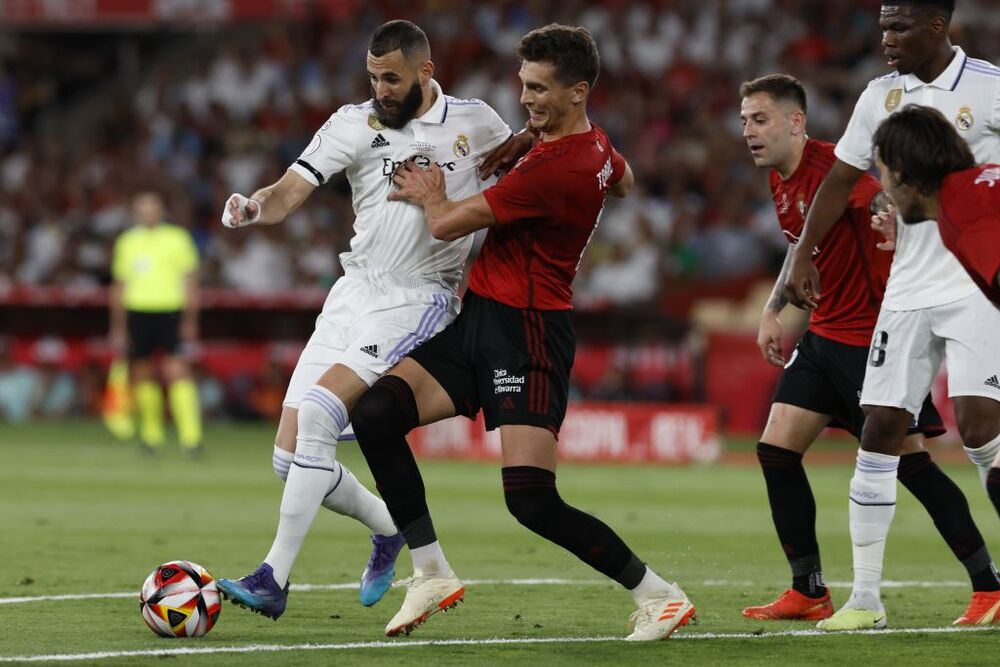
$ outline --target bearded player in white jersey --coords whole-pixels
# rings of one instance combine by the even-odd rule
[[[888,232],[895,240],[895,252],[882,306],[874,332],[861,397],[866,416],[855,471],[850,487],[850,525],[853,544],[854,584],[850,600],[835,614],[818,625],[823,630],[848,630],[885,627],[887,622],[880,594],[882,556],[896,501],[896,475],[902,441],[943,360],[947,358],[950,393],[967,455],[978,466],[984,479],[1000,447],[1000,387],[994,377],[1000,370],[1000,311],[989,302],[941,240],[937,225],[933,220],[902,226],[894,219]],[[933,107],[952,121],[979,163],[1000,162],[1000,67],[970,57],[949,42],[948,31],[955,0],[883,0],[880,19],[887,62],[896,72],[872,81],[858,101],[846,131],[834,151],[838,159],[817,192],[789,272],[788,284],[798,302],[813,308],[822,297],[817,272],[808,251],[819,242],[841,214],[854,182],[874,164],[872,138],[880,122],[909,103]],[[959,625],[990,624],[1000,622],[1000,582],[984,546],[962,557],[973,584],[972,600],[954,623]]]
[[[360,599],[367,606],[378,602],[390,585],[398,552],[404,543],[384,504],[336,460],[335,444],[348,427],[352,408],[368,387],[409,351],[445,327],[457,314],[460,303],[456,293],[473,240],[471,235],[448,243],[431,238],[420,207],[388,200],[395,168],[411,157],[419,164],[436,163],[444,172],[449,196],[463,198],[480,191],[480,175],[506,165],[530,147],[531,138],[523,134],[513,140],[511,130],[489,106],[477,100],[461,100],[446,96],[432,76],[434,68],[426,35],[414,23],[396,20],[380,26],[370,38],[366,64],[374,98],[363,104],[343,106],[320,128],[309,145],[279,181],[247,197],[235,193],[227,201],[221,222],[228,227],[281,222],[333,175],[344,170],[352,189],[356,218],[349,251],[340,256],[346,273],[333,287],[291,378],[276,436],[273,463],[275,471],[285,482],[277,531],[272,547],[256,571],[238,580],[220,579],[218,588],[234,602],[276,620],[285,610],[291,568],[320,505],[359,520],[372,531],[373,552],[361,580]]]

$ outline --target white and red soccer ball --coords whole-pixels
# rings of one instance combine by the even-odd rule
[[[191,561],[177,560],[161,564],[152,571],[144,582],[140,595],[142,618],[154,633],[164,637],[196,637],[206,635],[217,621],[221,610],[221,601],[214,577],[201,566]]]

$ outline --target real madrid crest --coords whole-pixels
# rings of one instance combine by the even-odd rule
[[[368,118],[368,124],[371,129],[378,131],[385,130],[386,126],[380,122],[374,114],[370,114]]]
[[[955,125],[959,130],[964,131],[971,129],[974,123],[974,118],[972,115],[971,108],[967,106],[964,106],[960,108],[955,120]]]
[[[471,149],[467,136],[463,134],[459,134],[453,146],[453,152],[458,157],[464,157],[470,155]]]
[[[897,88],[889,91],[885,99],[884,106],[885,110],[890,113],[898,107],[902,98],[902,88]]]

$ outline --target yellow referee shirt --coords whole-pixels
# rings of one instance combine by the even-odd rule
[[[112,277],[123,284],[123,305],[127,310],[146,312],[168,312],[181,310],[185,302],[185,277],[198,268],[198,253],[190,234],[179,226],[163,223],[151,227],[136,226],[122,233],[115,242],[112,264]]]

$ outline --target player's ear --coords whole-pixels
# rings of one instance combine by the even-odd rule
[[[571,100],[573,104],[580,104],[585,102],[589,94],[590,86],[587,82],[581,81],[571,87]]]
[[[936,36],[943,33],[947,35],[949,27],[949,23],[948,19],[940,15],[935,15],[929,19],[928,24],[931,33]]]
[[[797,136],[805,134],[806,120],[806,116],[804,112],[800,110],[797,110],[790,115],[790,120],[793,130],[793,134]]]
[[[425,60],[420,66],[418,70],[418,75],[421,85],[426,85],[433,76],[434,72],[434,63],[430,60]]]

